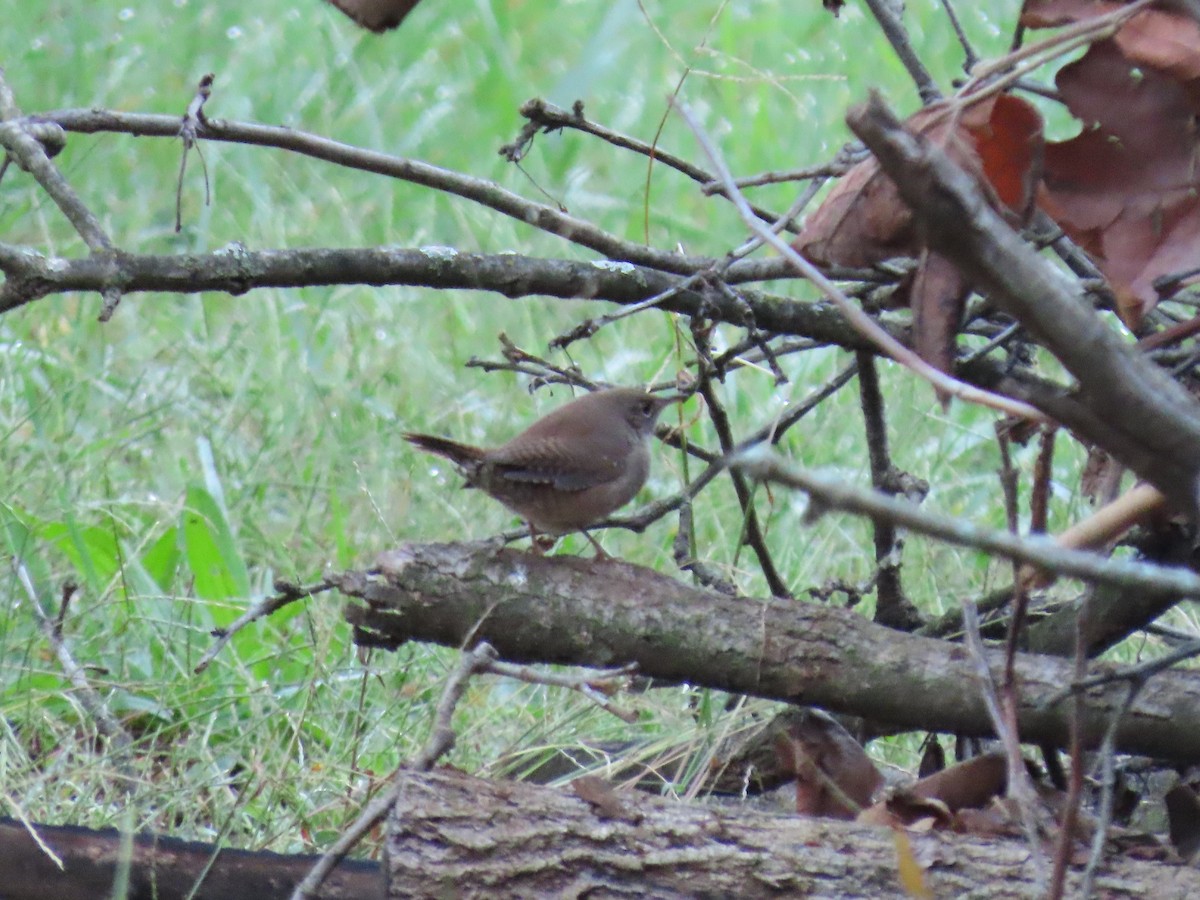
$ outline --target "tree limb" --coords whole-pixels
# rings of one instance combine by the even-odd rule
[[[690,587],[653,571],[615,561],[600,562],[571,557],[549,557],[456,544],[411,544],[382,556],[377,570],[330,576],[342,592],[361,601],[345,610],[359,644],[394,648],[411,639],[459,646],[468,634],[493,644],[505,660],[605,667],[634,661],[651,678],[817,706],[898,726],[975,735],[990,735],[992,727],[973,683],[972,668],[959,646],[892,631],[847,610],[792,602],[734,598]],[[1152,680],[1119,727],[1118,745],[1122,750],[1175,760],[1200,756],[1200,686],[1188,673],[1164,672]],[[1042,709],[1042,701],[1071,680],[1071,665],[1062,659],[1019,654],[1015,670],[1023,688],[1018,717],[1022,740],[1067,745],[1069,728],[1064,708]],[[1088,692],[1088,711],[1081,724],[1086,741],[1098,740],[1112,711],[1119,707],[1124,691],[1121,685],[1099,687]],[[1002,662],[1001,652],[989,655],[998,672]]]

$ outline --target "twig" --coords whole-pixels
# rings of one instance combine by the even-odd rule
[[[743,514],[742,537],[755,553],[771,594],[777,597],[791,597],[790,592],[775,566],[760,526],[753,499],[753,490],[747,484],[741,472],[732,469],[729,474]],[[728,418],[714,391],[708,366],[701,366],[699,374],[699,393],[704,397],[708,411],[723,452],[727,455],[736,448]],[[705,339],[693,326],[693,334],[698,350],[703,355],[706,350]],[[693,320],[694,327],[698,320]]]
[[[565,688],[579,692],[604,710],[631,724],[639,720],[638,714],[614,704],[606,695],[626,689],[630,678],[636,674],[638,667],[635,662],[618,668],[573,674],[538,671],[532,668],[492,659],[475,671],[498,675],[529,683]]]
[[[121,790],[128,792],[131,788],[135,777],[131,766],[130,755],[134,741],[119,721],[109,710],[104,700],[92,686],[83,669],[75,660],[62,632],[58,618],[51,618],[44,609],[24,563],[17,561],[15,573],[25,592],[43,634],[53,649],[63,671],[71,683],[82,706],[95,722],[99,731],[108,738],[112,745],[115,764],[122,777]]]
[[[538,131],[547,133],[564,128],[570,128],[593,135],[617,147],[641,154],[680,172],[703,186],[705,194],[724,193],[720,188],[709,189],[715,183],[711,174],[679,157],[664,151],[656,145],[652,145],[612,130],[589,120],[583,114],[582,104],[577,102],[572,112],[565,110],[540,98],[534,98],[523,104],[519,111],[529,122],[515,142],[501,146],[499,153],[511,162],[519,162]],[[757,216],[766,221],[776,222],[780,217],[764,209],[752,207]],[[800,227],[790,223],[783,226],[789,231],[798,232]]]
[[[673,544],[673,557],[680,570],[690,572],[698,585],[710,588],[727,596],[737,596],[737,587],[718,572],[716,568],[700,558],[696,550],[694,530],[692,526],[692,506],[690,500],[685,500],[679,507],[679,526]]]
[[[1126,667],[1080,679],[1046,698],[1042,703],[1048,708],[1075,694],[1080,694],[1096,687],[1119,681],[1126,681],[1130,683],[1143,683],[1155,674],[1170,668],[1183,661],[1200,655],[1200,640],[1194,640],[1159,657]]]
[[[1016,805],[1035,868],[1040,893],[1044,891],[1047,882],[1046,861],[1043,853],[1037,818],[1037,796],[1023,758],[1016,726],[1015,707],[1005,710],[993,680],[979,628],[978,613],[969,597],[963,603],[964,634],[970,657],[974,663],[980,691],[994,728],[1005,750],[1007,777],[1007,793]]]
[[[1020,574],[1020,565],[1015,560],[1012,564],[1013,578],[1013,593],[1012,612],[1008,625],[1005,644],[1004,676],[1002,683],[1002,693],[1006,713],[1012,718],[1017,707],[1015,661],[1021,635],[1024,629],[1028,604],[1028,591]],[[1010,438],[1008,430],[998,424],[996,429],[1001,459],[1000,478],[1008,531],[1014,535],[1019,535],[1019,475],[1012,462],[1010,450]]]
[[[212,634],[216,639],[213,644],[204,654],[192,671],[196,674],[204,672],[228,642],[241,630],[254,622],[271,615],[280,609],[298,600],[306,598],[330,589],[335,585],[327,580],[308,586],[300,586],[281,579],[275,582],[276,595],[258,600],[253,604],[227,628],[214,629]]]
[[[1067,867],[1069,863],[1083,790],[1083,733],[1084,695],[1080,692],[1074,695],[1070,721],[1070,749],[1071,771],[1068,791],[1060,821],[1060,833],[1056,843],[1049,894],[1050,900],[1059,900],[1063,895]],[[1086,673],[1089,647],[1088,637],[1093,591],[1088,589],[1082,597],[1077,617],[1074,656],[1074,681],[1080,681]]]
[[[940,392],[970,402],[982,404],[1008,413],[1041,422],[1047,421],[1046,415],[1031,405],[967,385],[931,366],[885,331],[814,266],[777,235],[770,232],[750,211],[744,199],[734,186],[731,174],[715,148],[686,107],[680,106],[680,112],[719,174],[747,227],[784,256],[802,276],[812,281],[824,295],[834,302],[855,329],[884,353],[927,380]]]
[[[895,4],[889,0],[866,0],[866,4],[883,31],[894,51],[916,85],[921,99],[926,105],[942,97],[941,93],[932,77],[912,47],[905,28],[896,9],[899,4]]]
[[[767,172],[735,179],[734,184],[738,189],[742,188],[813,179],[820,179],[842,176],[855,164],[869,155],[860,144],[856,143],[845,148],[832,162],[792,170]],[[705,194],[724,193],[724,185],[716,181],[711,181],[702,188]]]
[[[1131,707],[1145,683],[1144,679],[1130,681],[1122,707],[1112,712],[1101,745],[1099,753],[1101,764],[1101,797],[1089,858],[1083,874],[1079,895],[1085,900],[1092,896],[1096,873],[1102,858],[1108,830],[1112,820],[1115,773],[1114,765],[1117,730],[1121,720]]]
[[[875,586],[877,599],[875,617],[877,623],[911,632],[922,624],[921,615],[904,594],[900,575],[902,542],[898,541],[894,524],[874,519],[873,525],[876,571]],[[860,404],[863,414],[872,484],[876,491],[889,494],[897,493],[889,487],[895,479],[889,451],[883,402],[874,356],[867,350],[856,351],[860,393]]]
[[[775,454],[759,446],[741,453],[728,462],[753,477],[806,491],[826,506],[886,520],[914,531],[949,542],[1050,569],[1062,576],[1075,577],[1093,583],[1140,588],[1180,597],[1200,597],[1200,576],[1186,568],[1161,566],[1128,560],[1107,558],[1094,553],[1064,548],[1047,536],[1035,535],[1023,537],[978,526],[960,519],[929,512],[909,502],[851,485],[831,476],[789,466]]]
[[[429,739],[417,757],[403,768],[423,772],[429,771],[438,760],[454,746],[455,736],[451,722],[454,710],[464,694],[471,676],[485,669],[497,656],[496,651],[487,642],[482,642],[471,651],[463,653],[457,667],[448,681],[436,708],[433,727]],[[385,793],[371,801],[359,816],[323,855],[292,892],[291,900],[311,900],[330,873],[367,832],[386,816],[400,795],[403,783],[401,769]]]
[[[968,39],[957,15],[954,10],[950,0],[941,0],[941,4],[951,24],[953,30],[964,52],[963,70],[969,74],[978,62],[978,57]]]
[[[272,147],[331,162],[346,168],[372,172],[460,196],[512,218],[614,259],[644,265],[666,272],[686,275],[711,266],[715,260],[691,258],[679,253],[659,250],[614,236],[590,222],[561,212],[553,206],[532,202],[496,184],[416,160],[363,149],[291,128],[211,119],[197,128],[197,137],[212,142],[225,142]],[[132,114],[108,110],[56,110],[38,118],[57,123],[67,131],[84,133],[117,132],[141,136],[179,137],[179,116]]]
[[[29,172],[59,208],[93,253],[110,252],[113,246],[98,218],[90,211],[52,162],[43,144],[30,132],[31,121],[18,118],[0,122],[0,143],[23,170]],[[40,119],[36,124],[44,129],[54,124]]]

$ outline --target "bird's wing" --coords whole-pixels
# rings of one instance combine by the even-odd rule
[[[546,484],[563,491],[579,491],[610,482],[619,476],[621,467],[616,458],[602,450],[581,457],[578,443],[543,438],[539,443],[536,453],[506,452],[504,447],[494,452],[490,461],[496,474],[510,481],[537,484]]]

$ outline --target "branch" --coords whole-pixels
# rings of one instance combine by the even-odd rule
[[[207,118],[195,131],[197,139],[277,148],[330,162],[344,167],[383,175],[457,195],[542,230],[598,252],[612,259],[623,260],[678,274],[688,274],[713,264],[714,260],[693,258],[621,239],[588,222],[565,213],[552,206],[532,202],[496,184],[420,161],[368,150],[289,128]],[[37,117],[37,121],[53,121],[68,132],[87,133],[111,132],[178,139],[180,127],[180,117],[76,109],[54,111]]]
[[[208,254],[142,255],[119,252],[107,259],[49,257],[31,249],[0,242],[0,268],[10,279],[0,290],[0,314],[37,298],[22,295],[15,286],[35,287],[37,297],[69,291],[100,290],[116,282],[127,292],[193,293],[216,290],[236,295],[258,288],[283,288],[354,283],[378,286],[393,285],[489,290],[513,297],[540,295],[636,303],[672,289],[680,280],[675,276],[623,262],[549,259],[509,254],[471,254],[444,247],[345,249],[313,248],[255,251],[237,243]],[[744,325],[745,307],[714,292],[680,290],[659,305],[666,310],[687,313],[705,311],[723,321]],[[761,326],[764,317],[770,325],[785,325],[796,312],[811,308],[814,321],[830,319],[828,312],[813,304],[744,289],[741,293]],[[778,260],[735,263],[724,277],[730,283],[787,277],[786,264]],[[828,340],[836,335],[827,325],[820,329]]]
[[[786,485],[809,493],[823,506],[852,512],[893,523],[948,542],[978,549],[1009,559],[1044,567],[1059,575],[1076,577],[1096,584],[1138,588],[1179,597],[1200,598],[1200,575],[1182,567],[1166,567],[1106,557],[1094,553],[1064,548],[1048,536],[1034,535],[1024,537],[1005,531],[994,531],[963,520],[923,510],[911,503],[873,490],[859,488],[831,476],[787,466],[779,457],[769,452],[756,450],[746,453],[734,463],[757,478]]]
[[[457,646],[468,636],[491,643],[505,660],[604,667],[633,661],[648,678],[819,706],[896,726],[989,736],[993,729],[961,647],[887,629],[846,610],[791,601],[733,598],[692,587],[653,571],[614,561],[553,557],[451,544],[412,545],[384,554],[376,572],[347,572],[333,578],[342,592],[359,600],[345,609],[360,645],[394,648],[411,639]],[[1165,672],[1153,679],[1119,727],[1118,743],[1122,751],[1175,759],[1200,757],[1200,708],[1195,681],[1187,673]],[[1041,703],[1071,679],[1071,663],[1056,658],[1017,654],[1015,669],[1023,689],[1017,714],[1022,739],[1067,745],[1069,717],[1064,709],[1044,709]],[[1086,715],[1079,721],[1085,741],[1098,741],[1112,711],[1120,706],[1126,690],[1120,685],[1089,690]],[[987,654],[994,672],[1003,666],[1002,652]]]
[[[540,131],[549,132],[565,128],[572,128],[595,136],[617,147],[638,153],[685,175],[702,186],[704,195],[725,194],[723,187],[707,171],[663,150],[659,147],[614,131],[589,120],[583,115],[582,104],[578,103],[574,111],[567,111],[540,98],[534,98],[521,105],[519,112],[529,121],[516,141],[501,148],[500,153],[512,162],[517,162],[523,157],[534,135]],[[776,222],[780,216],[752,205],[755,215],[767,222]],[[800,228],[789,217],[781,227],[797,234]]]

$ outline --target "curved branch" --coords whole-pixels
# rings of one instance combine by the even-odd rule
[[[197,139],[273,147],[328,161],[344,167],[384,175],[460,196],[614,259],[626,261],[677,274],[689,274],[711,267],[717,260],[663,251],[619,238],[590,223],[543,204],[532,202],[494,183],[419,161],[373,151],[286,127],[208,119],[196,128]],[[115,132],[138,136],[179,137],[180,117],[95,110],[74,109],[49,112],[32,118],[55,123],[67,131],[81,133]]]

